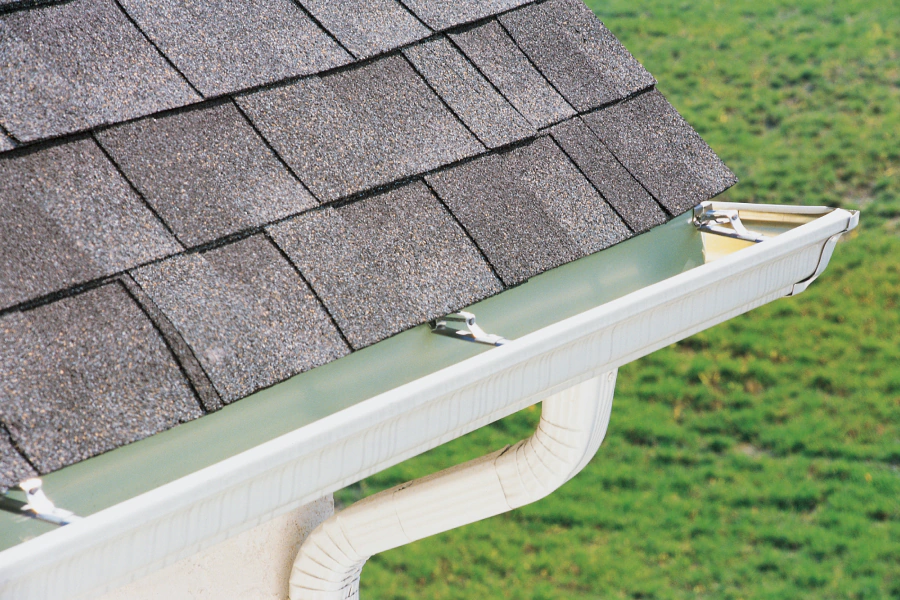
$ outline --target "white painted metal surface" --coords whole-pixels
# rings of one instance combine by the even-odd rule
[[[819,268],[827,240],[855,226],[856,213],[836,209],[782,235],[645,288],[359,404],[196,473],[0,553],[0,598],[16,600],[91,597],[224,540],[228,537],[537,402],[554,393],[611,370],[697,332],[793,292],[795,284],[811,277]],[[769,208],[753,204],[755,212]]]
[[[485,456],[366,498],[325,521],[304,542],[293,565],[290,583],[290,600],[356,600],[359,596],[359,577],[364,564],[373,555],[521,507],[547,496],[577,474],[596,453],[606,433],[609,422],[617,371],[613,370],[553,395],[543,401],[541,420],[534,434],[526,439]]]

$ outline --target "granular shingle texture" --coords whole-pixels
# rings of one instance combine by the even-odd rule
[[[736,177],[703,140],[658,91],[654,90],[627,101],[585,116],[585,121],[626,167],[654,196],[670,213],[677,215],[729,188],[737,182]]]
[[[328,208],[312,212],[270,228],[273,237],[300,269],[322,299],[355,349],[366,346],[405,329],[454,311],[501,290],[501,286],[476,248],[424,184],[416,183],[337,209]]]
[[[181,333],[226,403],[239,399],[253,392],[346,354],[348,350],[324,309],[291,265],[265,237],[258,235],[200,254],[182,255],[133,271],[133,277]]]
[[[580,0],[549,0],[548,2],[532,5],[502,16],[500,20],[518,44],[562,95],[580,112],[620,99],[655,84],[655,80]]]
[[[0,370],[4,375],[0,380],[0,419],[18,446],[42,474],[164,430],[200,416],[202,412],[191,389],[155,328],[120,285],[112,284],[23,313],[12,313],[0,318]]]
[[[535,127],[545,127],[574,115],[574,110],[533,66],[508,35],[495,20],[479,26],[450,36],[470,59],[503,94],[516,109]]]
[[[408,48],[404,53],[420,73],[476,136],[489,148],[501,146],[533,134],[533,128],[445,37]]]
[[[4,152],[15,148],[15,143],[7,135],[0,131],[0,152]]]
[[[643,232],[732,185],[735,177],[654,89],[654,80],[578,0],[57,0],[0,0],[0,490],[33,472],[55,469],[172,426],[407,329],[457,310],[545,271]]]
[[[336,73],[323,78],[308,78],[289,86],[260,92],[238,98],[238,102],[268,140],[320,200],[331,200],[428,170],[480,152],[484,148],[447,109],[402,56],[390,56],[357,69]]]
[[[193,245],[211,241],[245,229],[266,224],[316,206],[316,201],[278,159],[229,100],[219,105],[181,111],[167,116],[146,118],[99,132],[97,138],[125,174],[184,244]]]
[[[405,0],[406,5],[431,27],[436,30],[446,29],[454,26],[488,17],[530,2],[530,0]]]
[[[152,299],[134,280],[129,274],[124,274],[117,279],[140,306],[168,344],[170,350],[192,385],[204,409],[208,411],[217,410],[223,406],[223,402],[194,354],[172,322],[159,308]]]
[[[206,96],[217,95],[287,78],[322,71],[349,62],[353,59],[292,0],[147,0],[120,0],[125,9],[141,28],[200,92]]]
[[[431,32],[424,26],[396,0],[299,0],[347,49],[357,57],[366,58],[410,43],[428,36]]]
[[[479,245],[506,284],[516,284],[546,270],[597,251],[623,240],[630,235],[627,227],[591,185],[548,137],[542,137],[530,144],[502,154],[487,156],[429,176],[425,177]]]
[[[5,428],[0,427],[0,493],[4,492],[8,489],[15,486],[21,482],[38,474],[16,449],[8,433]]]
[[[91,279],[117,272],[180,250],[180,246],[142,202],[91,139],[80,140],[18,155],[0,157],[0,254],[0,309]]]
[[[0,15],[0,120],[7,131],[21,141],[29,141],[67,133],[103,124],[112,123],[183,105],[200,99],[184,80],[146,40],[111,0],[74,0],[66,3]]]
[[[566,153],[630,227],[634,231],[639,233],[666,222],[666,214],[653,198],[618,161],[589,128],[580,119],[576,118],[557,125],[551,131],[552,135]]]

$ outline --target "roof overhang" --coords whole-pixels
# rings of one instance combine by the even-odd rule
[[[521,286],[469,308],[487,330],[513,340],[495,349],[430,334],[424,325],[268,389],[210,416],[45,477],[47,493],[62,506],[90,517],[10,547],[20,540],[4,539],[8,549],[0,553],[0,598],[82,597],[113,588],[237,533],[540,401],[544,397],[627,363],[674,342],[778,298],[796,293],[824,268],[837,237],[856,226],[859,214],[839,209],[721,204],[744,213],[744,222],[775,236],[758,245],[696,232],[690,213],[621,245],[540,275]],[[35,536],[42,530],[4,523],[2,529]]]

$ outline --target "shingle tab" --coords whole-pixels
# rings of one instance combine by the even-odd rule
[[[160,0],[121,0],[125,9],[141,28],[204,96],[218,95],[288,78],[318,72],[350,62],[352,58],[298,6],[290,0]]]
[[[432,28],[438,30],[445,29],[494,15],[527,3],[533,0],[405,0],[407,6]]]
[[[469,128],[486,146],[493,148],[524,138],[534,133],[529,124],[466,59],[446,38],[439,38],[407,48],[404,53],[428,82]]]
[[[112,284],[23,313],[12,313],[0,318],[0,370],[5,374],[0,380],[0,417],[19,447],[43,474],[111,449],[149,436],[202,415],[194,395],[157,331],[120,285]]]
[[[528,145],[504,153],[487,156],[425,177],[477,242],[506,284],[515,284],[546,270],[602,249],[625,239],[630,233],[625,225],[590,184],[549,138],[544,136]]]
[[[495,20],[479,26],[450,36],[470,59],[504,95],[517,110],[536,127],[545,127],[574,115],[575,111],[550,85],[544,77],[536,70],[510,37]]]
[[[679,214],[731,187],[738,181],[733,173],[658,91],[654,90],[627,101],[587,115],[584,120],[625,166],[655,197],[672,214]]]
[[[200,99],[184,80],[146,40],[111,0],[73,0],[65,3],[0,16],[0,121],[10,134],[25,142],[55,136],[104,124],[113,123],[190,103]]]
[[[518,44],[562,95],[580,112],[620,99],[655,84],[655,80],[580,0],[550,0],[502,15],[500,19]]]
[[[359,58],[367,58],[413,42],[429,35],[430,31],[425,27],[396,0],[299,0],[319,21],[330,32],[347,48]]]
[[[218,105],[182,111],[163,117],[150,117],[99,132],[96,137],[135,186],[185,244],[197,245],[252,227],[262,225],[313,207],[317,202],[275,156],[232,103],[228,102]]]
[[[270,228],[273,237],[297,265],[328,307],[343,332],[355,348],[366,346],[410,327],[454,311],[501,290],[501,286],[476,248],[423,183],[415,183],[337,209],[331,208],[311,212]]]
[[[202,365],[224,401],[228,403],[314,367],[338,358],[349,352],[336,329],[315,297],[294,269],[265,237],[257,235],[201,254],[181,255],[134,271],[132,275],[177,328]]]
[[[15,448],[11,439],[5,428],[0,427],[0,493],[4,493],[8,489],[17,485],[23,481],[37,475],[36,471],[30,465]]]
[[[550,132],[562,148],[600,192],[608,202],[634,231],[640,233],[666,222],[666,214],[653,198],[627,170],[623,167],[609,150],[578,117],[555,126]]]
[[[445,107],[403,57],[394,55],[353,70],[343,71],[321,78],[308,78],[291,85],[239,97],[238,102],[274,147],[320,200],[331,200],[429,170],[482,151],[483,147]]]
[[[112,274],[182,249],[132,190],[91,139],[84,139],[18,155],[0,157],[0,264],[0,309],[97,277]]]

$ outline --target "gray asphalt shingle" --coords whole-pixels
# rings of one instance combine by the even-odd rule
[[[145,0],[53,0],[46,6],[17,9],[43,0],[0,1],[0,490],[38,472],[47,472],[171,427],[414,326],[466,306],[549,269],[598,251],[656,225],[733,185],[735,177],[653,87],[654,80],[579,0]]]
[[[533,5],[502,15],[500,20],[527,55],[570,104],[580,112],[620,99],[655,84],[655,80],[631,54],[580,0],[551,0]]]
[[[326,312],[292,266],[264,236],[258,235],[202,253],[181,255],[135,270],[132,275],[179,331],[196,356],[224,401],[228,403],[299,373],[343,356],[348,350]]]
[[[15,448],[11,439],[5,428],[0,427],[0,493],[4,492],[8,489],[15,486],[25,480],[37,475],[36,471],[30,465]]]
[[[629,237],[628,229],[597,192],[549,138],[544,136],[525,146],[504,153],[487,156],[425,177],[476,241],[506,284],[517,284],[536,274],[607,247]]]
[[[342,331],[355,348],[366,346],[410,327],[454,311],[501,290],[501,286],[474,245],[423,183],[417,182],[337,209],[329,208],[310,212],[270,228],[270,233],[298,267],[328,307]]]
[[[550,132],[567,154],[601,193],[608,202],[635,232],[640,233],[666,222],[666,214],[652,197],[618,161],[615,157],[586,125],[578,117],[555,126]]]
[[[533,0],[405,0],[406,5],[420,18],[431,27],[436,30],[446,29],[458,25],[478,20],[516,7],[527,3]]]
[[[0,309],[98,277],[111,274],[182,249],[129,186],[91,139],[80,140],[44,148],[39,151],[0,156],[0,264]]]
[[[16,146],[13,140],[0,130],[0,152],[3,152],[14,149]]]
[[[403,57],[394,55],[358,68],[339,72],[322,78],[311,77],[290,85],[239,97],[238,102],[262,133],[320,200],[331,200],[429,170],[482,151],[483,147],[447,109]]]
[[[480,140],[485,145],[492,148],[510,143],[534,133],[529,124],[446,38],[439,38],[409,48],[403,52],[415,67],[442,98]]]
[[[204,0],[121,0],[122,5],[142,30],[195,86],[206,96],[218,95],[288,78],[323,71],[349,62],[353,59],[292,0],[219,0],[215,2]]]
[[[625,166],[656,198],[670,213],[677,215],[729,188],[737,182],[736,177],[713,151],[657,90],[652,91],[585,116],[584,120]]]
[[[299,0],[319,21],[332,34],[348,49],[359,58],[367,58],[413,42],[429,35],[430,31],[425,27],[396,0]]]
[[[542,75],[536,70],[510,37],[495,20],[450,36],[470,59],[503,94],[516,109],[535,127],[545,127],[574,115],[575,111],[552,87]]]
[[[199,97],[119,10],[112,0],[73,0],[65,3],[0,15],[0,120],[7,131],[21,141],[33,141],[144,115],[196,101]]]
[[[202,412],[192,391],[155,328],[119,284],[111,284],[22,313],[12,313],[0,318],[0,370],[5,374],[0,380],[0,419],[18,446],[43,474],[164,430],[200,416]]]
[[[97,138],[126,175],[183,243],[197,245],[252,227],[262,225],[313,207],[317,202],[275,156],[232,103],[228,101],[218,105],[182,111],[162,117],[150,117],[98,132]]]

